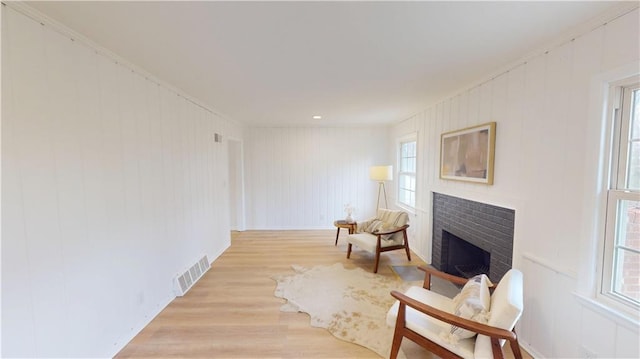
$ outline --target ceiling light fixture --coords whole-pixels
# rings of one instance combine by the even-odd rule
[[[319,120],[322,119],[322,116],[318,115],[315,115],[311,117],[315,120]]]

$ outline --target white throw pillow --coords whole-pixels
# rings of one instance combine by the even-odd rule
[[[488,322],[491,300],[489,288],[492,284],[486,275],[482,274],[469,279],[459,294],[453,298],[454,310],[454,314],[460,317],[485,324]],[[470,338],[478,334],[451,324],[450,330],[441,332],[441,337],[448,342],[455,345],[461,339]]]
[[[373,234],[381,230],[384,224],[381,220],[377,219],[373,219],[365,229],[365,233],[366,232]]]

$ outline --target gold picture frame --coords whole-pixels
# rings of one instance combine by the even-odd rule
[[[440,174],[441,179],[464,181],[492,185],[493,180],[495,149],[495,143],[496,121],[487,123],[459,130],[443,133],[441,137]]]

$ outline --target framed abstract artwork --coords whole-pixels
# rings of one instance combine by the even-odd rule
[[[464,181],[493,185],[493,175],[494,165],[496,121],[487,123],[463,129],[444,133],[441,136],[440,173],[440,178],[444,179]]]

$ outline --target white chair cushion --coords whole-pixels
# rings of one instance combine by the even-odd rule
[[[462,339],[455,345],[444,341],[440,336],[442,331],[447,331],[451,326],[447,323],[438,320],[424,314],[407,306],[406,315],[406,326],[410,329],[436,343],[437,343],[456,354],[464,358],[473,358],[474,354],[474,338]],[[411,286],[404,294],[421,302],[449,313],[453,313],[454,307],[452,299],[421,287]],[[400,301],[396,301],[387,314],[387,324],[391,326],[395,326]]]
[[[364,232],[370,233],[372,234],[379,231],[383,229],[384,224],[381,220],[377,219],[373,219],[364,230]]]
[[[349,244],[350,243],[364,250],[374,253],[376,252],[377,240],[377,236],[369,233],[358,233],[347,236],[347,240]],[[399,240],[394,237],[390,240],[381,239],[381,247],[385,247],[395,245],[399,245],[403,244],[402,239]]]
[[[377,236],[367,233],[358,233],[347,236],[348,243],[352,244],[364,250],[374,253],[376,252],[377,240]]]
[[[502,278],[491,296],[491,310],[488,325],[508,330],[512,330],[523,312],[523,277],[521,271],[514,269],[510,269]],[[476,340],[475,353],[475,358],[489,358],[493,357],[489,336],[479,335]],[[504,345],[505,340],[501,340],[501,345]]]

